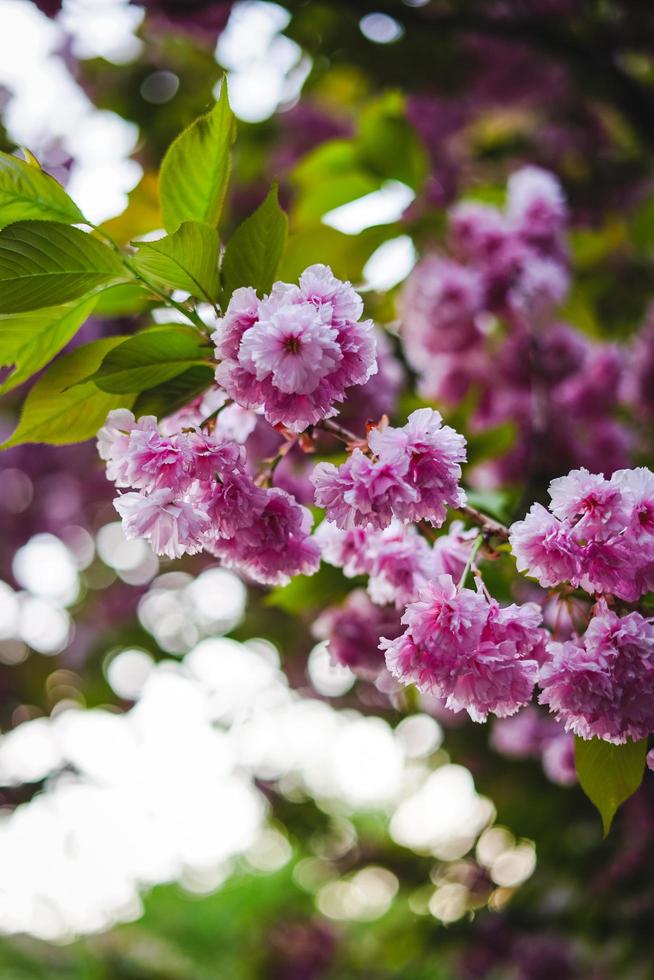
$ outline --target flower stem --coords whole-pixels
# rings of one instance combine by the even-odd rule
[[[457,588],[459,591],[464,587],[469,574],[475,563],[475,560],[483,543],[484,539],[483,533],[477,534],[477,536],[472,546],[468,559],[460,577]]]
[[[168,305],[173,307],[194,325],[204,333],[210,333],[211,329],[202,320],[194,308],[187,307],[173,299],[169,294],[159,288],[141,272],[121,250],[109,235],[100,227],[89,222],[89,226],[105,241],[120,258],[123,264],[133,277],[138,279],[158,298]]]
[[[199,423],[199,428],[203,428],[206,426],[208,426],[217,419],[218,415],[227,407],[232,404],[232,400],[228,399],[225,403],[215,410],[209,415],[205,418]]]
[[[269,460],[266,468],[260,472],[255,481],[258,486],[268,487],[272,485],[273,476],[276,468],[297,442],[300,437],[297,435],[282,444],[278,452],[273,458]]]

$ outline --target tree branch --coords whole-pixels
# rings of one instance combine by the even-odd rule
[[[486,539],[493,537],[499,538],[503,541],[508,541],[509,537],[509,530],[505,525],[486,515],[469,505],[465,505],[457,509],[473,523],[481,528],[482,533]]]

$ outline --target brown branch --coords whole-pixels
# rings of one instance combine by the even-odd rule
[[[367,445],[366,440],[358,436],[346,428],[330,419],[326,419],[318,423],[314,428],[320,428],[334,435],[343,442],[350,448],[360,448]]]
[[[494,537],[499,538],[503,541],[508,541],[509,537],[509,530],[505,525],[486,515],[469,505],[464,505],[457,509],[472,522],[480,528],[483,534],[486,539]]]

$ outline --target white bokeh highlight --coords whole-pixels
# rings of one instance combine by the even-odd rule
[[[127,193],[137,184],[142,172],[140,165],[129,158],[138,140],[138,127],[114,113],[96,108],[73,78],[62,55],[70,30],[75,49],[88,55],[110,54],[108,46],[117,41],[128,60],[138,53],[138,42],[132,33],[142,16],[142,11],[119,0],[86,0],[67,4],[63,20],[67,28],[41,14],[35,5],[18,0],[4,0],[0,5],[0,84],[9,90],[10,97],[2,118],[13,141],[28,147],[39,157],[46,156],[54,145],[73,158],[67,189],[88,219],[97,223],[122,211],[127,204]],[[131,54],[125,47],[131,45]]]
[[[270,873],[291,859],[291,849],[279,829],[268,824],[268,804],[254,781],[260,779],[296,786],[336,813],[372,810],[387,815],[394,838],[402,845],[435,853],[469,840],[468,848],[493,815],[490,803],[477,795],[469,771],[449,764],[434,772],[407,757],[407,741],[426,749],[427,726],[420,720],[412,736],[393,730],[385,720],[335,708],[293,691],[265,643],[241,644],[224,637],[203,639],[181,662],[166,660],[157,665],[134,659],[138,651],[119,652],[114,661],[118,688],[139,668],[140,699],[125,715],[103,710],[66,710],[51,718],[25,722],[0,740],[0,785],[46,781],[42,792],[0,820],[0,933],[25,933],[58,942],[140,916],[142,890],[161,882],[178,881],[199,893],[219,887],[241,857],[255,872]],[[329,917],[371,920],[387,912],[399,885],[390,871],[371,866],[317,893],[318,907]],[[526,855],[520,852],[510,865],[498,868],[498,877],[512,880],[526,869]]]
[[[246,122],[260,122],[271,116],[278,108],[291,105],[297,100],[311,67],[311,61],[296,43],[280,33],[290,21],[290,13],[280,5],[255,0],[234,3],[226,29],[220,35],[216,50],[216,58],[226,70],[231,106],[236,116]]]

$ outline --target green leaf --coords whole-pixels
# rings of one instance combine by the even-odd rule
[[[363,581],[359,579],[347,580],[339,569],[323,563],[318,572],[312,576],[297,575],[287,586],[274,588],[265,599],[266,605],[278,608],[292,615],[323,607],[340,601],[345,598],[350,591]]]
[[[76,228],[53,222],[37,221],[25,221],[11,225],[0,232],[0,313],[13,313],[39,309],[69,302],[104,286],[116,283],[127,278],[118,256],[101,242]]]
[[[362,115],[356,144],[361,160],[370,171],[385,178],[399,180],[416,190],[421,188],[427,176],[428,164],[426,152],[418,137],[415,128],[406,120],[404,98],[399,92],[390,92],[368,108]]]
[[[301,273],[307,266],[317,262],[325,263],[330,266],[335,276],[339,278],[356,282],[360,277],[364,266],[374,251],[385,241],[403,233],[393,224],[370,227],[357,235],[348,235],[322,224],[303,228],[289,237],[286,249],[278,271],[279,278],[291,282],[297,279]]]
[[[568,240],[572,256],[573,267],[577,270],[592,270],[622,248],[627,240],[628,230],[625,223],[621,219],[612,218],[599,227],[570,229],[568,233]],[[632,234],[629,244],[633,243],[634,239]]]
[[[159,187],[164,225],[167,231],[174,233],[182,222],[193,219],[217,227],[221,216],[231,168],[230,149],[235,137],[235,120],[229,104],[226,81],[223,81],[219,99],[210,112],[198,118],[176,138],[165,154],[161,167]]]
[[[41,166],[36,156],[32,152],[30,149],[23,145],[19,145],[19,148],[24,157],[24,161],[30,166],[35,168],[38,170],[42,170]]]
[[[0,364],[4,367],[14,366],[14,370],[0,386],[0,393],[5,393],[15,388],[43,367],[67,344],[91,313],[97,297],[85,297],[82,301],[32,312],[0,317]]]
[[[219,239],[216,229],[198,221],[186,221],[171,235],[153,242],[137,242],[138,251],[133,261],[140,272],[168,288],[181,289],[206,302],[215,303],[219,289]]]
[[[354,141],[338,139],[325,142],[305,156],[295,168],[292,177],[298,188],[293,207],[294,226],[301,226],[313,224],[329,211],[378,190],[383,183],[383,179],[366,168],[360,158]]]
[[[504,185],[488,184],[478,184],[466,190],[463,200],[487,205],[498,208],[504,208],[506,204],[506,189]]]
[[[468,465],[476,465],[485,460],[498,457],[507,453],[513,448],[516,438],[516,427],[513,422],[508,421],[479,432],[470,434],[467,438]]]
[[[647,255],[651,255],[654,250],[654,194],[641,201],[631,222],[630,229],[630,239],[635,244],[639,251]]]
[[[270,291],[286,245],[288,223],[287,216],[278,203],[277,187],[273,186],[260,207],[237,228],[227,245],[222,265],[223,296],[228,299],[235,289],[244,286],[251,286],[262,294]]]
[[[636,742],[629,740],[624,745],[614,745],[599,739],[585,740],[575,736],[575,764],[581,787],[601,814],[605,837],[608,833],[614,816],[619,806],[635,792],[641,784],[645,766],[647,747],[647,739]]]
[[[94,309],[94,317],[105,318],[111,318],[134,315],[143,312],[151,307],[154,303],[151,291],[140,282],[135,282],[112,286],[96,294],[96,305]]]
[[[207,364],[203,365],[198,364],[191,367],[167,381],[155,387],[141,392],[134,403],[134,412],[137,417],[144,415],[154,415],[160,418],[170,414],[188,403],[208,389],[214,381],[214,369]]]
[[[511,493],[505,489],[486,489],[484,490],[467,490],[466,493],[468,503],[477,509],[503,522],[510,520],[511,508],[513,501]]]
[[[0,151],[0,229],[12,223],[25,220],[38,219],[66,224],[84,222],[84,217],[75,203],[54,179],[32,163],[26,162],[12,155]]]
[[[335,139],[324,142],[301,159],[293,170],[292,179],[298,188],[293,207],[293,223],[295,227],[314,223],[329,211],[378,190],[388,180],[400,181],[417,191],[423,186],[428,172],[427,154],[414,129],[406,119],[404,99],[399,92],[391,92],[378,99],[361,114],[358,135],[352,139]]]
[[[121,407],[131,407],[133,396],[111,395],[101,391],[91,382],[77,384],[91,371],[95,370],[109,351],[122,341],[122,337],[109,337],[81,346],[54,362],[29,392],[23,406],[18,426],[10,438],[1,445],[2,449],[27,443],[45,443],[60,445],[78,442],[94,437],[104,422],[109,411]]]
[[[82,380],[93,380],[104,392],[117,393],[138,392],[152,388],[174,377],[194,365],[206,363],[211,354],[211,349],[196,330],[182,326],[172,325],[147,330],[125,340],[108,352],[96,371]]]

